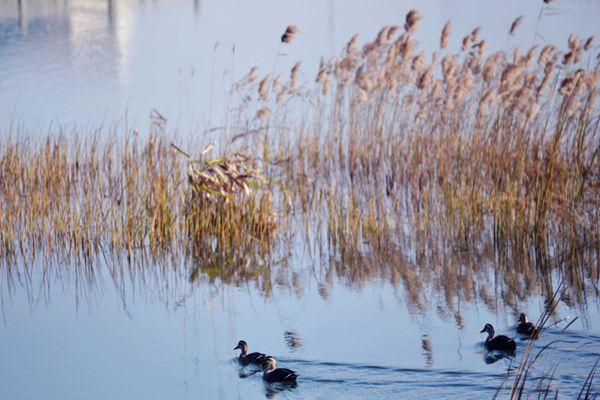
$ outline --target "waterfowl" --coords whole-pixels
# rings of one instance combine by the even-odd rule
[[[487,323],[484,327],[480,333],[488,332],[488,336],[485,342],[485,346],[487,350],[495,350],[509,352],[514,352],[516,349],[516,342],[512,339],[506,336],[502,335],[495,336],[495,330],[491,324]]]
[[[263,373],[263,380],[270,383],[280,382],[283,383],[295,383],[298,375],[295,371],[285,368],[277,368],[277,363],[274,357],[268,356],[263,363],[264,372]]]
[[[259,366],[266,360],[266,355],[262,353],[257,352],[249,353],[248,355],[248,344],[244,340],[240,340],[234,350],[238,349],[242,350],[238,358],[241,365],[246,366],[250,364],[254,364]]]
[[[523,313],[521,313],[519,317],[519,324],[518,324],[516,329],[517,333],[531,337],[535,333],[536,329],[535,325],[531,322],[528,321],[527,316]]]

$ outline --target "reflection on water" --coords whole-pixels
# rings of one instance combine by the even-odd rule
[[[423,354],[425,358],[427,367],[431,367],[433,364],[433,354],[431,341],[428,339],[427,335],[423,335],[422,338],[422,342],[421,346],[423,350]]]
[[[291,330],[291,331],[286,330],[285,332],[284,330],[284,335],[288,348],[293,352],[302,349],[304,346],[302,340],[299,335],[295,330]]]
[[[255,398],[278,396],[297,398],[332,395],[354,398],[389,398],[401,394],[415,398],[439,395],[460,397],[489,398],[502,383],[507,369],[518,360],[528,341],[519,342],[515,360],[484,351],[480,327],[491,321],[501,333],[513,336],[518,313],[523,310],[537,317],[545,307],[544,293],[530,291],[520,296],[505,296],[508,285],[484,254],[453,253],[443,268],[436,268],[429,259],[366,263],[351,270],[338,261],[309,263],[302,246],[294,246],[287,262],[280,264],[265,262],[260,275],[231,280],[224,269],[217,272],[182,260],[155,262],[136,257],[125,263],[114,262],[63,266],[59,263],[7,264],[2,270],[1,294],[3,322],[0,339],[7,346],[9,363],[0,368],[8,383],[0,391],[4,397],[33,398],[48,391],[75,399],[81,389],[91,398],[100,398],[104,384],[121,389],[124,397],[171,391],[170,397],[189,398],[198,396]],[[600,350],[597,303],[595,299],[584,304],[561,301],[551,320],[558,324],[550,327],[534,345],[535,351],[551,346],[532,374],[532,387],[555,367],[556,388],[567,397],[578,392]],[[261,374],[237,368],[231,345],[241,338],[248,339],[252,349],[275,355],[280,365],[300,372],[299,387],[284,391],[263,384]],[[48,379],[23,391],[18,375]],[[115,362],[123,367],[98,379],[87,380]],[[61,377],[79,374],[80,378],[66,385]],[[161,365],[170,371],[159,378],[150,378],[161,369]],[[581,317],[564,334],[562,330],[575,317]],[[147,390],[140,387],[140,380],[153,382]],[[99,359],[92,365],[79,357]],[[40,366],[30,371],[32,361]],[[125,386],[124,378],[134,383]]]

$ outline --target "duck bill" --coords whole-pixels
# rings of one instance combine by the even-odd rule
[[[239,349],[240,349],[239,343],[235,348],[234,346],[234,350]]]
[[[485,332],[485,328],[481,330],[480,333],[484,333]]]

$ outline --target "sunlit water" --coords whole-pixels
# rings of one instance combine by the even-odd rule
[[[122,277],[111,276],[103,265],[81,274],[34,266],[0,270],[1,326],[0,399],[262,398],[267,397],[295,398],[490,398],[503,383],[511,359],[487,363],[480,329],[491,321],[500,333],[514,335],[515,309],[503,303],[505,288],[498,282],[487,288],[488,296],[444,296],[441,282],[428,281],[416,302],[406,283],[377,278],[347,282],[341,277],[328,278],[298,250],[290,263],[269,274],[270,292],[253,281],[237,286],[200,279],[190,283],[188,266],[181,266],[171,273],[141,274],[125,270]],[[0,128],[5,135],[9,126],[22,125],[34,136],[36,127],[76,124],[94,129],[103,124],[143,124],[154,108],[168,119],[168,127],[187,134],[193,127],[217,124],[226,102],[227,87],[255,64],[264,72],[285,71],[294,61],[303,60],[306,74],[312,76],[322,55],[335,55],[351,35],[359,31],[365,39],[373,37],[383,24],[402,24],[406,12],[416,6],[425,16],[417,36],[426,50],[436,48],[444,21],[453,20],[454,44],[478,24],[493,48],[547,41],[563,43],[570,32],[584,36],[600,33],[600,5],[593,1],[555,1],[539,25],[540,36],[534,39],[540,5],[538,1],[321,1],[302,2],[262,1],[85,1],[45,2],[6,0],[0,3]],[[529,387],[536,387],[539,377],[556,369],[554,377],[563,397],[575,398],[600,352],[600,330],[597,298],[591,297],[583,306],[560,302],[552,325],[535,344],[537,349],[559,339],[535,369]],[[260,373],[248,376],[236,364],[234,346],[240,338],[249,341],[251,351],[264,351],[277,357],[281,365],[300,373],[298,387],[281,392],[262,383]],[[517,303],[518,310],[527,311],[535,321],[545,307],[544,299],[536,295]],[[302,33],[290,47],[279,44],[279,36],[288,23],[299,24]],[[522,28],[509,41],[507,27],[518,14],[526,16]],[[517,363],[527,342],[518,342]],[[564,334],[560,330],[576,319]]]

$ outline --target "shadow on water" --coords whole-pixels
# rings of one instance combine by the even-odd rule
[[[299,335],[297,331],[293,330],[287,330],[285,331],[284,332],[284,336],[286,343],[291,352],[301,350],[304,346],[303,342]]]

